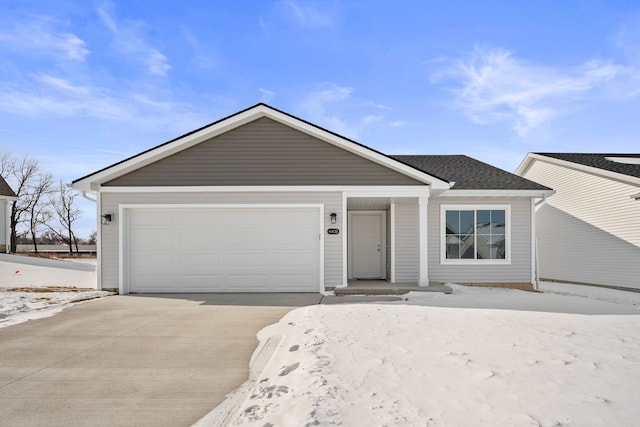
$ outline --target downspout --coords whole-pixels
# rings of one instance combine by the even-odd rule
[[[539,291],[539,270],[538,247],[538,243],[536,227],[536,214],[537,208],[545,203],[547,198],[547,194],[543,194],[540,200],[535,201],[535,197],[531,199],[531,219],[532,241],[532,284],[534,288],[534,291]]]
[[[87,191],[81,191],[82,197],[92,202],[96,203],[96,244],[96,289],[102,289],[101,284],[101,233],[102,235],[101,226],[101,207],[99,202],[98,204],[98,195],[94,198],[90,197],[87,193]]]

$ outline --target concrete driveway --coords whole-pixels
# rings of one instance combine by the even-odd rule
[[[321,296],[316,294],[202,294],[172,295],[115,296],[71,307],[52,317],[0,329],[0,426],[189,426],[224,400],[225,396],[247,379],[250,357],[257,345],[256,333],[265,326],[275,322],[293,308],[320,303]]]

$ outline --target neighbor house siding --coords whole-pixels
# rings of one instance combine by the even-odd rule
[[[524,177],[553,188],[557,192],[536,211],[540,276],[547,279],[636,288],[640,288],[640,201],[633,200],[630,196],[639,192],[639,187],[571,168],[535,159],[530,168],[524,173]]]
[[[531,200],[527,198],[473,198],[444,197],[430,199],[428,207],[428,250],[429,280],[440,282],[478,283],[531,283]],[[511,224],[510,228],[511,234],[511,264],[497,265],[446,265],[441,263],[441,204],[450,205],[469,205],[471,209],[487,205],[509,205],[511,212]]]
[[[395,258],[396,264],[395,273],[396,283],[417,283],[419,276],[419,234],[418,229],[419,225],[418,208],[418,204],[395,204]]]
[[[132,172],[117,178],[103,185],[108,186],[216,186],[293,185],[423,185],[411,178],[326,142],[267,118],[261,118]]]
[[[182,193],[101,193],[102,212],[116,214],[111,224],[101,226],[102,236],[101,240],[102,262],[102,288],[118,288],[119,280],[119,233],[120,219],[118,213],[120,204],[273,204],[323,204],[325,211],[324,219],[325,223],[323,229],[332,228],[343,229],[342,197],[341,193],[218,193],[212,192],[186,192]],[[324,281],[326,286],[337,286],[342,284],[342,233],[337,235],[329,235],[324,233]],[[336,212],[338,216],[336,224],[330,224],[329,212]]]

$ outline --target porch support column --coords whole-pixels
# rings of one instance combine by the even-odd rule
[[[428,243],[427,220],[427,216],[428,196],[419,196],[418,204],[419,226],[419,276],[418,285],[422,287],[425,286],[429,286],[428,273]]]
[[[395,202],[391,202],[389,210],[389,222],[390,234],[389,238],[390,240],[389,244],[390,248],[390,263],[389,261],[390,268],[389,277],[391,283],[396,283],[396,259],[395,250],[396,240],[395,235],[396,231],[395,210],[396,206]]]

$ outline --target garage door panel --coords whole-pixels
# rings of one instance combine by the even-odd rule
[[[205,208],[155,209],[132,209],[128,214],[129,288],[131,292],[274,292],[300,291],[315,292],[319,289],[320,242],[318,238],[319,228],[319,210],[308,208]]]
[[[142,229],[137,229],[134,237],[130,241],[129,247],[133,249],[140,249],[154,247],[157,249],[161,249],[168,246],[172,243],[171,235],[164,229],[152,229],[144,228]]]
[[[145,211],[139,210],[137,215],[129,217],[129,223],[132,227],[139,228],[159,228],[168,227],[172,225],[175,219],[175,214],[170,210],[149,209]]]
[[[209,252],[221,250],[224,246],[225,242],[221,241],[221,237],[219,232],[214,233],[207,231],[198,232],[180,233],[175,239],[180,248],[186,249],[191,252]]]
[[[174,283],[172,275],[164,274],[139,274],[134,276],[131,285],[135,288],[139,287],[152,290],[159,289],[169,290],[174,287]]]
[[[174,254],[164,252],[166,253],[150,254],[146,254],[136,257],[134,262],[131,262],[130,267],[131,271],[137,274],[146,274],[154,272],[160,274],[172,274],[175,270]]]

